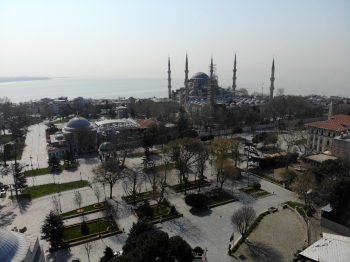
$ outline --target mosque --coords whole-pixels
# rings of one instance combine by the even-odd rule
[[[227,101],[234,102],[230,105],[236,105],[236,101],[239,104],[241,99],[237,97],[236,85],[237,75],[236,77],[237,68],[236,55],[235,53],[232,83],[232,89],[226,89],[219,86],[217,76],[214,71],[213,57],[211,58],[210,69],[210,73],[209,77],[206,73],[200,72],[195,73],[189,80],[188,75],[189,71],[188,68],[188,57],[186,53],[184,86],[172,91],[171,80],[171,69],[170,58],[168,58],[168,100],[178,101],[182,105],[192,104],[195,103],[200,105],[209,104],[212,108],[217,104]],[[269,98],[269,102],[273,101],[274,81],[274,74],[275,68],[273,59],[270,82],[271,81]],[[264,101],[259,101],[259,103],[264,103]],[[253,100],[252,103],[256,103]]]

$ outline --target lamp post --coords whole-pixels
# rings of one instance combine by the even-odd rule
[[[81,171],[80,173],[80,180],[82,180]]]
[[[105,199],[106,200],[105,187],[105,183],[103,183],[103,186]]]
[[[39,168],[38,155],[37,153],[36,157],[37,155],[37,160],[38,170]]]
[[[58,193],[59,205],[60,213],[62,213],[61,205],[60,198],[61,193],[60,188],[60,183],[59,182],[57,183],[59,187]]]

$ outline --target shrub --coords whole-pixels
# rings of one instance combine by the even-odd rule
[[[252,185],[252,187],[256,190],[260,189],[261,188],[261,184],[257,182],[254,182]]]
[[[176,209],[174,205],[172,205],[170,211],[171,214],[174,215],[176,211]]]
[[[208,139],[209,138],[205,135],[202,135],[200,139],[202,141],[207,141]]]
[[[84,221],[81,223],[80,230],[81,234],[84,235],[88,235],[90,233],[89,230],[87,223]]]
[[[198,254],[202,254],[203,253],[203,249],[201,247],[197,246],[194,248],[194,252],[196,252]]]
[[[210,134],[208,134],[207,138],[208,140],[212,140],[214,137],[214,135]]]
[[[141,213],[146,217],[146,219],[152,218],[154,217],[153,210],[150,206],[149,201],[145,200],[147,201],[144,201],[144,203],[139,205],[138,208]]]
[[[206,206],[206,196],[202,194],[190,194],[185,197],[185,203],[189,206],[191,206],[195,208],[202,208]]]

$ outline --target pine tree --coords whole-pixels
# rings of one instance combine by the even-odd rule
[[[86,222],[87,221],[83,221],[81,224],[80,229],[81,234],[83,235],[87,235],[91,232],[89,232],[89,228]]]
[[[63,233],[65,228],[62,220],[60,216],[55,214],[52,210],[45,218],[43,226],[41,228],[41,232],[42,234],[41,239],[48,241],[52,247],[58,247],[62,242]]]

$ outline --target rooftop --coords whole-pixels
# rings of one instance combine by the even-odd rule
[[[349,261],[350,255],[350,237],[346,237],[327,233],[323,233],[323,237],[312,245],[299,254],[314,261],[335,262],[345,262]]]
[[[313,122],[306,125],[313,127],[320,128],[321,128],[329,130],[338,131],[345,131],[349,129],[345,127],[350,127],[350,116],[346,115],[335,115],[331,117],[331,119],[325,121],[321,121]]]
[[[319,154],[315,155],[307,156],[306,158],[318,163],[321,163],[325,161],[331,159],[331,160],[335,160],[338,158],[336,157],[323,154]]]

